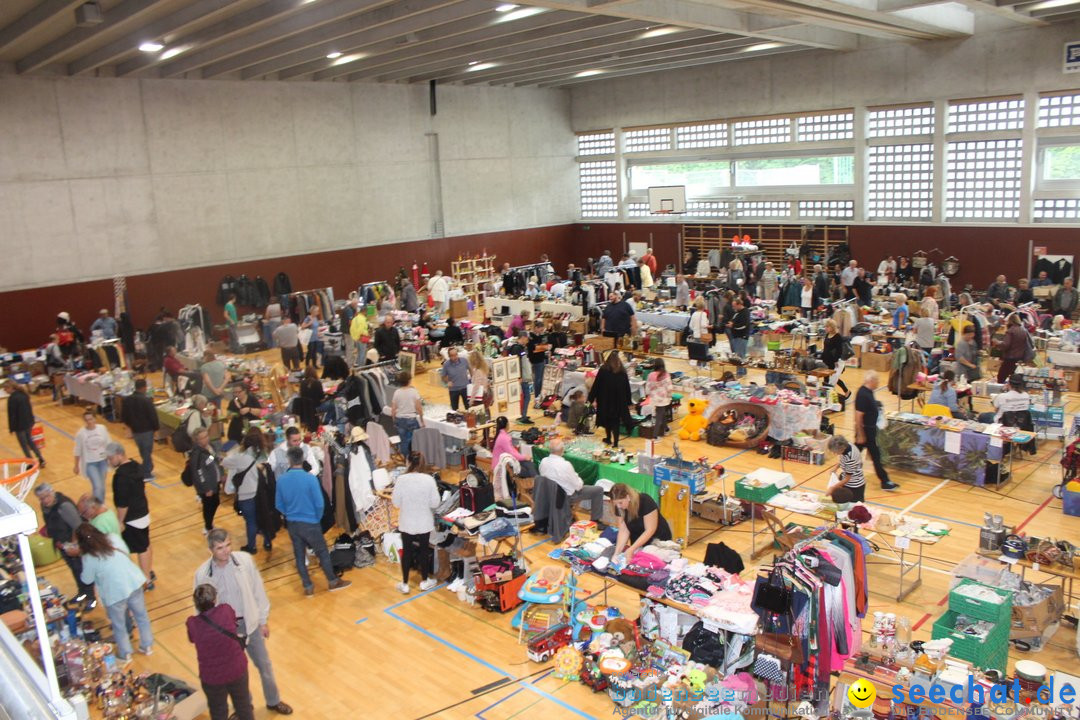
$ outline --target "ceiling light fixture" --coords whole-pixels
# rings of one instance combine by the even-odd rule
[[[756,52],[780,48],[786,46],[786,43],[776,42],[767,42],[749,46],[741,49],[738,52],[746,53],[751,52]]]
[[[658,37],[683,31],[686,29],[672,26],[663,26],[650,29],[642,33],[639,37],[643,39],[657,37]]]
[[[581,78],[593,76],[601,74],[606,71],[602,69],[589,69],[591,70],[586,70],[576,73],[573,77]]]
[[[325,58],[333,60],[341,57],[342,53],[338,51],[334,51],[327,54]]]
[[[187,50],[189,48],[186,46],[177,46],[166,50],[161,54],[160,59],[163,60],[167,60],[176,56]]]
[[[332,65],[337,66],[350,63],[363,58],[367,56],[362,53],[356,53],[358,54],[344,55],[333,60]]]
[[[161,43],[151,41],[147,41],[140,44],[138,48],[140,51],[152,53],[161,51],[164,47]]]
[[[547,11],[547,8],[537,7],[525,7],[504,13],[502,16],[497,18],[495,22],[508,22],[533,16]]]
[[[504,13],[509,12],[518,8],[519,6],[516,4],[509,3],[505,3],[499,5],[495,8],[496,12]]]
[[[465,70],[468,72],[474,72],[481,71],[489,69],[496,67],[496,63],[486,62],[482,63],[474,62],[469,64],[470,66]]]
[[[1045,0],[1026,7],[1023,9],[1029,12],[1055,8],[1077,4],[1080,0]]]

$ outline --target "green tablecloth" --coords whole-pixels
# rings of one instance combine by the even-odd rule
[[[659,501],[658,489],[651,476],[632,471],[626,466],[607,463],[599,463],[594,460],[567,453],[565,457],[575,469],[586,485],[594,485],[598,479],[605,479],[614,482],[621,482],[635,489],[640,493],[647,494]],[[550,454],[546,447],[534,446],[533,451],[533,460],[539,466],[540,461]]]
[[[161,427],[170,430],[174,430],[180,425],[181,419],[175,414],[158,406],[155,408],[158,416],[159,422]]]

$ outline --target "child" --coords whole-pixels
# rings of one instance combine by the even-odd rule
[[[567,416],[567,426],[577,434],[582,434],[587,432],[583,425],[587,414],[587,410],[585,400],[585,392],[579,389],[570,394],[569,401],[569,408]]]

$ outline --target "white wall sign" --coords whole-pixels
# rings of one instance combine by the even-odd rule
[[[1080,41],[1071,41],[1064,44],[1063,73],[1069,73],[1080,72]]]

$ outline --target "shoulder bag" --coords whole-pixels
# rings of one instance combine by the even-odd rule
[[[228,630],[219,625],[207,617],[205,613],[201,613],[197,616],[203,621],[211,626],[220,633],[229,637],[236,641],[240,645],[241,649],[246,650],[247,639],[239,636],[235,633]]]

